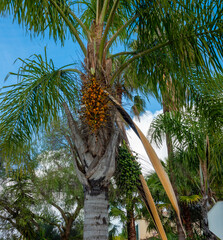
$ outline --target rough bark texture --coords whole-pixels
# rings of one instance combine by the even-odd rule
[[[111,118],[111,122],[108,122],[106,128],[100,129],[98,133],[98,138],[93,134],[88,131],[86,135],[87,126],[83,125],[79,127],[72,116],[66,103],[64,106],[72,136],[67,136],[67,139],[71,147],[74,158],[74,163],[76,167],[77,175],[85,190],[84,211],[85,211],[84,222],[84,240],[94,240],[98,239],[103,240],[108,239],[108,187],[110,180],[114,173],[115,169],[115,159],[117,151],[117,147],[119,140],[119,131],[113,123]]]
[[[127,209],[127,226],[128,240],[136,240],[136,233],[135,224],[134,211],[133,207],[134,208],[133,204],[129,204],[129,207]]]
[[[71,230],[73,222],[74,222],[74,219],[73,218],[69,218],[67,221],[67,222],[64,228],[63,229],[64,231],[62,235],[61,233],[61,239],[64,240],[69,240]]]
[[[93,123],[99,123],[96,118],[90,121],[86,121],[86,116],[96,116],[96,110],[99,114],[102,109],[100,104],[104,105],[108,104],[95,96],[102,96],[102,93],[98,94],[97,89],[103,90],[109,88],[112,66],[112,60],[107,58],[105,53],[100,61],[99,58],[99,48],[102,38],[103,25],[97,24],[93,21],[91,28],[91,41],[88,42],[87,49],[87,54],[84,63],[85,73],[81,75],[82,82],[84,86],[82,92],[85,97],[80,112],[80,117],[79,121],[75,121],[70,111],[68,106],[64,104],[65,113],[66,113],[70,130],[70,134],[67,138],[73,154],[75,166],[78,178],[83,185],[85,190],[84,211],[85,211],[84,228],[84,240],[90,239],[94,240],[98,239],[103,240],[108,239],[108,203],[107,194],[109,182],[115,171],[115,160],[119,139],[119,126],[115,124],[117,120],[114,107],[110,104],[105,113],[106,118],[99,118],[103,123],[96,128]],[[99,107],[95,107],[96,106],[88,103],[93,99],[97,103]],[[93,83],[93,79],[95,84],[87,85]],[[93,109],[88,106],[94,106]]]
[[[107,240],[108,238],[108,188],[97,188],[97,187],[90,190],[85,190],[84,211],[84,240]]]
[[[183,219],[186,231],[190,240],[193,240],[194,238],[193,230],[192,226],[191,217],[189,206],[186,204],[182,204],[182,209]]]

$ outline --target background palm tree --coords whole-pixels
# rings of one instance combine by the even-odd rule
[[[146,55],[134,62],[135,68],[143,81],[136,83],[139,88],[142,89],[145,94],[151,94],[155,96],[158,101],[162,104],[164,112],[169,112],[173,110],[180,109],[187,101],[191,101],[198,92],[196,88],[199,84],[199,79],[201,78],[206,79],[207,86],[211,78],[210,68],[203,69],[203,60],[207,62],[210,60],[209,57],[203,59],[197,54],[194,55],[194,46],[196,49],[197,44],[201,46],[203,43],[202,37],[201,39],[196,39],[197,43],[194,42],[184,50],[184,45],[180,46],[181,50],[185,55],[180,57],[179,53],[175,54],[168,48],[160,49],[160,53],[154,52],[150,55]],[[173,10],[174,4],[172,6],[168,6],[160,1],[156,2],[144,2],[144,4],[154,12],[158,3],[160,6],[158,15],[152,13],[144,15],[144,24],[140,25],[139,30],[138,38],[133,45],[133,49],[140,51],[140,50],[159,43],[163,41],[163,39],[167,38],[173,28],[177,31],[173,33],[185,39],[181,42],[187,41],[187,35],[188,29],[185,28],[184,17],[193,19],[194,23],[190,25],[190,31],[196,33],[206,31],[200,23],[198,27],[196,24],[201,21],[195,12],[188,10],[193,8],[194,1],[187,2],[188,12],[182,11],[181,13],[173,11],[172,14],[169,14],[168,7]],[[173,155],[173,151],[172,140],[167,132],[166,137],[167,149],[170,163],[171,165],[171,155]],[[175,193],[178,199],[177,187],[175,185],[175,174],[173,170],[170,174],[170,179]],[[179,239],[185,239],[183,231],[178,221],[177,225],[178,229]],[[156,29],[151,30],[149,25],[151,21],[155,21],[159,22],[156,27]],[[201,7],[200,11],[205,15],[209,15],[207,10]],[[218,2],[207,4],[208,8],[213,6]],[[213,86],[217,87],[217,83],[213,83]],[[222,18],[220,13],[217,18]],[[215,52],[214,50],[212,56],[214,56]],[[165,20],[161,20],[164,16]],[[195,80],[197,84],[193,84]],[[180,32],[184,29],[185,32]],[[181,9],[180,5],[178,9]],[[207,80],[207,74],[209,77]]]
[[[199,201],[201,198],[199,194],[201,190],[196,186],[197,172],[193,175],[190,169],[186,168],[186,164],[182,163],[182,158],[179,158],[178,168],[174,168],[176,175],[176,184],[179,195],[179,205],[182,211],[181,212],[182,219],[188,238],[193,239],[197,237],[201,237],[196,231],[200,232],[200,227],[199,223],[202,217],[201,216]],[[151,173],[147,178],[147,183],[149,186],[154,197],[154,199],[162,216],[161,218],[167,235],[170,239],[178,239],[178,231],[176,226],[176,222],[173,211],[164,191],[155,173]],[[148,218],[148,230],[154,230],[155,225],[151,222],[150,218],[143,208],[142,213],[147,220]],[[185,172],[187,172],[187,178],[185,178]],[[166,169],[169,168],[167,160],[167,164]]]
[[[218,179],[222,173],[220,147],[222,143],[221,138],[222,133],[221,132],[222,118],[221,110],[222,108],[222,103],[221,96],[216,93],[215,97],[207,94],[199,98],[196,105],[192,105],[194,109],[190,108],[184,111],[167,113],[161,115],[152,123],[151,127],[152,137],[158,142],[162,141],[162,134],[166,131],[174,140],[174,156],[176,153],[178,157],[173,159],[173,169],[181,169],[185,174],[185,171],[191,169],[190,172],[194,173],[194,177],[187,173],[188,179],[191,183],[191,179],[196,184],[198,193],[202,196],[200,200],[202,220],[201,219],[204,237],[211,239],[216,239],[208,229],[207,218],[208,205],[213,204],[214,195],[213,194],[215,185],[214,182],[218,183]],[[176,183],[179,190],[182,193],[181,187],[185,177],[181,176],[180,181],[176,180]],[[175,161],[180,157],[182,162],[183,160],[186,167],[179,161]],[[177,174],[176,179],[181,175]]]

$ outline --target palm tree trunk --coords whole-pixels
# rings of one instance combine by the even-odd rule
[[[94,188],[89,190],[85,189],[84,210],[84,240],[107,240],[108,238],[108,209],[109,205],[108,200],[108,187],[101,188],[94,187]]]
[[[186,204],[182,204],[183,217],[185,226],[185,229],[187,233],[190,240],[193,240],[194,239],[194,235],[192,227],[191,217],[190,210],[187,204],[185,203]]]
[[[205,196],[202,197],[201,204],[201,218],[202,218],[201,222],[201,226],[203,233],[203,237],[204,235],[205,239],[210,240],[217,240],[217,237],[209,230],[208,221],[208,217],[207,215],[208,211],[207,204],[208,196],[203,195]]]
[[[89,131],[87,125],[83,124],[82,129],[74,119],[70,111],[68,106],[64,104],[65,113],[66,113],[70,130],[71,137],[67,136],[66,137],[71,149],[74,159],[74,164],[78,178],[83,185],[85,198],[84,199],[84,240],[108,240],[108,186],[111,178],[115,171],[116,154],[119,141],[119,132],[112,120],[112,116],[108,122],[106,127],[102,128],[98,131],[97,135]]]
[[[135,225],[134,210],[134,204],[132,203],[131,202],[127,208],[127,226],[128,240],[136,240],[136,232]]]
[[[167,151],[168,153],[170,169],[174,169],[173,162],[171,161],[171,157],[173,154],[173,148],[171,139],[167,133],[166,135]],[[184,232],[181,225],[177,215],[175,213],[176,227],[177,225],[178,239],[181,240],[185,240],[185,237]],[[174,171],[170,171],[170,180],[173,187],[174,192],[176,196],[178,203],[179,201],[177,187],[175,183],[175,180]]]
[[[170,171],[170,180],[175,194],[178,202],[179,203],[178,193],[175,178],[174,171],[174,166],[171,156],[173,156],[173,146],[172,141],[168,133],[166,133],[166,139],[167,149],[169,161],[169,168],[173,170]],[[185,240],[185,235],[179,220],[177,215],[175,213],[176,227],[177,225],[178,239],[181,240]],[[168,105],[168,101],[166,104],[165,100],[165,96],[163,96],[163,111],[165,115],[165,112],[169,112],[170,110]]]

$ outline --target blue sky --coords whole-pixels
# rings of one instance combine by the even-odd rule
[[[67,39],[65,43],[63,48],[60,43],[61,42],[55,43],[53,39],[49,40],[47,34],[45,38],[41,37],[30,37],[29,33],[26,33],[26,30],[17,24],[16,22],[12,23],[12,18],[8,16],[2,17],[1,15],[0,22],[0,88],[4,86],[13,84],[17,81],[16,77],[10,77],[5,83],[4,80],[6,76],[9,72],[17,72],[20,65],[19,62],[14,63],[17,58],[21,58],[24,59],[29,57],[33,54],[43,54],[45,45],[47,48],[47,53],[48,59],[51,58],[53,59],[55,66],[60,67],[67,64],[73,63],[80,64],[83,59],[83,56],[79,47],[71,39]],[[161,109],[161,107],[154,98],[150,98],[150,104],[147,104],[147,110],[154,112]]]

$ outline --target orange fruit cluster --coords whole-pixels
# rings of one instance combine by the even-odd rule
[[[92,132],[96,133],[100,127],[104,125],[107,121],[108,111],[109,105],[108,107],[108,102],[106,93],[104,92],[100,85],[97,81],[95,77],[93,77],[89,82],[85,83],[82,89],[82,103],[84,106],[83,112],[82,117],[83,115],[84,120],[88,125],[92,131]]]

